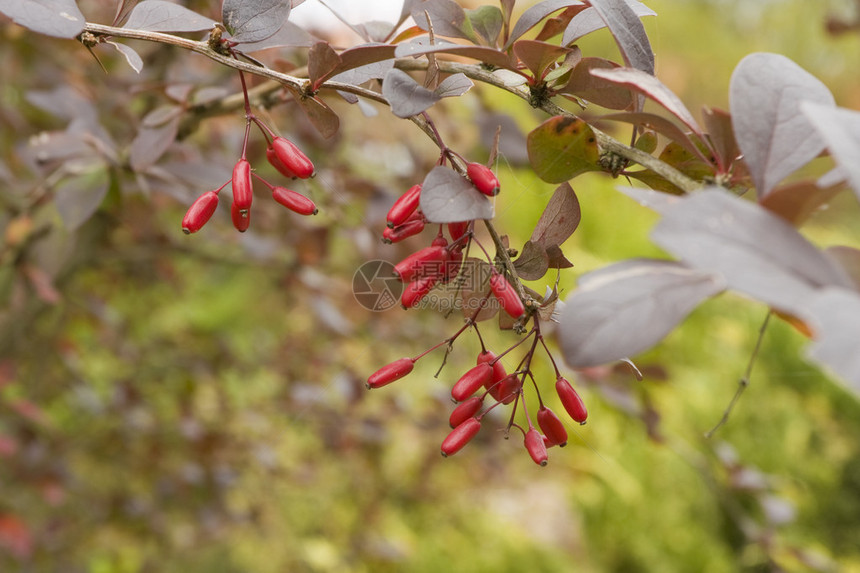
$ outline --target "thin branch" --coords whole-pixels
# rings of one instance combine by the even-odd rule
[[[709,431],[705,435],[705,439],[710,439],[718,429],[724,425],[728,420],[733,409],[743,393],[749,385],[752,370],[760,349],[762,341],[770,319],[773,312],[769,311],[762,324],[754,348],[743,376],[738,383],[738,387],[734,395],[718,423]]]
[[[229,58],[212,50],[207,42],[191,40],[169,34],[87,23],[85,31],[100,36],[108,36],[142,40],[172,45],[198,53],[226,66],[272,80],[272,84],[264,84],[253,89],[253,97],[263,99],[283,88],[290,89],[297,97],[306,97],[309,80]],[[685,191],[693,191],[702,185],[672,167],[647,153],[624,144],[599,130],[592,128],[602,149],[625,158],[654,172]],[[436,61],[440,71],[447,73],[462,73],[472,79],[511,93],[526,101],[530,102],[530,93],[526,87],[508,85],[499,77],[477,65],[446,61]],[[387,101],[377,92],[349,84],[327,81],[320,87],[350,93],[387,105]],[[427,60],[409,59],[395,60],[396,67],[405,71],[427,70]],[[238,102],[222,100],[221,104],[212,103],[200,108],[191,108],[193,113],[213,113],[213,110],[227,111]],[[551,101],[545,101],[538,108],[551,115],[576,116]]]

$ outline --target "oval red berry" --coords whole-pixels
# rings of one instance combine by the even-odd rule
[[[218,194],[214,191],[208,191],[196,199],[189,208],[182,221],[182,229],[185,234],[189,234],[199,231],[213,215],[217,207],[219,199]]]

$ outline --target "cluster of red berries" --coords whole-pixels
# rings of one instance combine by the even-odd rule
[[[300,215],[312,215],[318,212],[313,200],[299,193],[281,186],[275,186],[252,171],[243,149],[242,157],[235,164],[231,179],[215,190],[208,191],[197,198],[187,211],[182,221],[182,231],[187,234],[199,231],[209,220],[216,210],[219,200],[219,192],[228,184],[232,184],[232,200],[231,211],[232,221],[236,229],[244,233],[250,226],[250,209],[253,198],[253,177],[271,189],[273,200]],[[307,179],[315,174],[313,163],[298,147],[286,138],[274,135],[269,128],[253,117],[248,121],[253,121],[263,129],[269,143],[266,154],[269,163],[285,176],[292,179]],[[245,143],[247,145],[247,131]]]
[[[448,418],[452,430],[441,444],[442,456],[453,455],[465,446],[480,430],[483,418],[497,406],[513,404],[513,412],[506,429],[506,435],[515,427],[523,433],[525,448],[537,465],[547,465],[547,449],[553,446],[565,446],[568,438],[564,423],[543,401],[531,370],[532,358],[539,343],[547,351],[556,373],[555,389],[564,408],[575,422],[584,424],[588,415],[585,405],[573,387],[559,372],[541,336],[539,316],[533,314],[534,325],[530,334],[499,355],[486,349],[481,338],[482,352],[478,355],[476,365],[460,377],[451,389],[451,398],[457,405]],[[412,253],[395,266],[394,272],[406,285],[400,300],[404,308],[416,307],[437,284],[444,284],[458,275],[463,264],[463,250],[474,242],[490,258],[473,234],[474,220],[447,224],[448,239],[444,234],[445,225],[439,225],[438,233],[429,246]],[[452,336],[414,358],[402,358],[383,367],[368,377],[366,386],[370,389],[385,386],[411,373],[417,360],[443,345],[450,347],[457,338],[470,327],[478,333],[477,315],[492,296],[510,317],[521,322],[527,318],[522,296],[491,260],[491,270],[488,288],[474,316]],[[420,210],[421,184],[412,187],[399,197],[387,214],[387,227],[383,233],[383,242],[394,243],[421,233],[428,222]],[[479,163],[466,162],[465,174],[475,189],[488,196],[498,195],[500,188],[499,181],[491,169]],[[532,345],[513,373],[508,373],[500,359],[533,335]],[[536,416],[537,428],[533,423],[525,403],[524,386],[529,379],[533,383],[539,402]],[[521,404],[526,420],[526,428],[514,422],[514,415]]]
[[[500,360],[502,356],[485,349],[478,355],[476,365],[461,376],[451,389],[452,400],[458,404],[450,414],[449,421],[452,430],[442,442],[441,453],[446,457],[455,454],[474,438],[480,429],[483,418],[495,407],[515,402],[514,411],[521,402],[528,422],[525,429],[512,421],[507,425],[521,430],[524,436],[524,446],[534,462],[542,466],[546,465],[548,457],[547,449],[553,446],[563,447],[567,443],[568,435],[563,422],[542,400],[538,391],[539,407],[536,414],[537,428],[533,424],[524,402],[523,388],[527,378],[533,379],[529,366],[509,374]],[[563,406],[572,420],[583,425],[587,418],[587,410],[582,399],[567,379],[557,374],[555,390]],[[424,356],[427,352],[415,358],[402,358],[383,367],[371,375],[367,381],[368,388],[378,388],[389,384],[411,373],[417,360]],[[489,395],[491,402],[485,404]]]

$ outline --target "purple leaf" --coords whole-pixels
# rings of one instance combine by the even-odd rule
[[[618,64],[601,58],[587,57],[581,60],[574,68],[568,82],[560,91],[564,93],[573,94],[597,105],[611,109],[626,109],[633,106],[634,100],[630,90],[615,83],[604,80],[591,73],[592,70],[601,69],[612,69],[619,68]]]
[[[596,164],[599,158],[599,150],[593,131],[590,126],[581,119],[564,116],[556,116],[544,122],[528,134],[528,153],[531,164],[536,174],[542,179],[550,183],[562,183],[584,172],[599,170]]]
[[[405,72],[397,69],[391,69],[386,75],[383,82],[382,91],[383,95],[389,103],[392,113],[401,118],[407,118],[422,112],[437,102],[441,97],[435,93],[423,87]]]
[[[678,200],[673,206],[663,209],[663,218],[650,235],[653,241],[691,266],[723,275],[729,287],[791,314],[796,314],[814,290],[828,285],[850,287],[851,281],[843,271],[785,221],[758,205],[742,199],[720,188],[712,187]]]
[[[703,112],[703,119],[711,146],[718,160],[721,172],[726,173],[740,153],[735,136],[730,113],[720,109],[704,107]]]
[[[85,19],[79,10],[75,0],[0,0],[0,11],[18,24],[40,34],[63,38],[74,38],[84,29]]]
[[[70,231],[74,231],[84,223],[95,213],[107,194],[109,179],[107,170],[103,165],[87,173],[61,182],[55,190],[55,204],[65,228]]]
[[[300,27],[288,21],[272,36],[258,42],[243,42],[240,50],[244,53],[252,53],[256,51],[278,47],[309,47],[318,41],[309,33]]]
[[[828,367],[846,381],[855,394],[860,394],[860,354],[857,350],[860,339],[860,295],[855,291],[836,288],[827,288],[815,294],[807,306],[805,316],[809,318],[816,340],[808,352],[812,358]]]
[[[632,67],[652,75],[654,74],[654,55],[644,28],[637,14],[626,0],[590,0],[590,4],[599,14],[611,32],[628,66]]]
[[[338,76],[340,81],[350,80],[345,83],[359,84],[371,79],[382,79],[393,66],[395,46],[380,44],[368,44],[348,49],[339,54],[340,62],[336,67],[331,78]],[[342,75],[346,72],[360,70],[350,76]],[[324,80],[330,79],[324,76]]]
[[[603,28],[607,25],[598,12],[593,8],[589,8],[574,16],[566,28],[563,35],[562,44],[566,46],[571,44],[580,38],[590,33]],[[627,0],[627,3],[638,17],[651,16],[657,16],[655,12],[640,2],[633,0]]]
[[[212,19],[205,17],[182,6],[162,0],[146,0],[135,6],[123,28],[136,29],[160,32],[195,32],[212,29],[215,23]]]
[[[427,219],[434,223],[443,223],[465,221],[477,219],[491,219],[493,215],[493,207],[487,197],[475,189],[473,185],[464,177],[452,169],[442,166],[436,166],[428,173],[423,182],[420,200],[420,207]]]
[[[398,45],[394,54],[398,58],[423,55],[433,53],[448,53],[467,57],[479,60],[487,64],[511,70],[516,67],[509,56],[502,51],[487,47],[456,44],[448,42],[437,42],[431,45],[424,38],[403,44]]]
[[[633,187],[617,187],[617,190],[635,201],[642,206],[653,210],[658,213],[662,213],[673,205],[678,204],[682,199],[679,197],[662,192],[652,190]]]
[[[633,259],[586,274],[580,279],[578,288],[568,297],[560,314],[557,336],[563,354],[568,364],[575,368],[582,368],[596,366],[641,353],[660,341],[700,303],[724,290],[725,284],[719,275],[685,267],[677,262],[643,259]]]
[[[289,17],[291,6],[290,0],[224,0],[222,6],[222,19],[223,23],[232,36],[231,40],[239,43],[252,42],[259,42],[272,36],[279,31]]]
[[[466,16],[462,7],[452,0],[426,0],[415,5],[410,12],[417,26],[428,32],[430,28],[427,21],[428,13],[435,35],[475,40],[473,33],[465,27]]]
[[[576,195],[569,183],[565,182],[556,189],[547,205],[531,235],[531,241],[539,244],[546,248],[560,245],[570,237],[579,225],[581,218],[580,204]]]
[[[612,83],[625,86],[646,96],[658,103],[693,131],[696,135],[702,136],[703,132],[692,115],[680,99],[659,80],[651,74],[632,68],[600,69],[591,69],[592,75]]]
[[[529,240],[524,245],[520,256],[513,263],[519,277],[525,280],[537,280],[543,277],[546,273],[549,267],[549,259],[545,247],[535,242]]]
[[[307,97],[305,98],[293,96],[295,100],[306,115],[308,119],[311,123],[323,137],[327,139],[333,136],[339,130],[339,116],[324,102],[316,97]]]
[[[126,45],[108,41],[104,43],[112,46],[123,55],[130,66],[137,73],[141,72],[143,65],[143,61],[137,52],[132,48]]]
[[[860,112],[841,108],[832,108],[812,103],[804,102],[801,106],[803,113],[823,139],[825,144],[844,175],[848,180],[856,195],[860,199]]]
[[[529,8],[522,14],[512,30],[505,47],[507,49],[515,41],[549,15],[554,12],[567,7],[577,5],[583,5],[583,2],[576,0],[546,0]]]
[[[521,40],[513,43],[513,51],[522,62],[532,73],[535,78],[539,79],[543,78],[548,67],[560,58],[571,52],[571,49],[540,41],[534,40]]]
[[[474,85],[470,79],[462,73],[458,73],[448,77],[440,83],[434,91],[440,98],[449,97],[458,97],[463,95],[469,91]]]
[[[732,74],[730,85],[730,107],[735,135],[756,187],[759,198],[764,197],[776,184],[819,154],[824,147],[824,143],[800,108],[800,103],[806,100],[834,107],[833,96],[824,84],[786,57],[777,54],[755,53],[743,58]]]
[[[147,115],[144,119],[136,137],[132,142],[129,154],[131,167],[135,171],[142,171],[153,164],[159,159],[175,140],[178,130],[181,108],[173,105],[168,108],[159,108]],[[149,126],[148,121],[154,125]]]
[[[331,76],[341,62],[341,58],[328,42],[321,41],[314,44],[308,52],[308,77],[312,84],[312,91],[316,92],[327,77]]]

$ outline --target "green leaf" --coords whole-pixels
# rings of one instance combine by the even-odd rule
[[[465,10],[466,17],[466,21],[470,23],[472,30],[484,39],[489,46],[495,46],[503,25],[503,15],[499,8],[495,6],[485,5],[473,10]]]
[[[582,173],[601,170],[597,165],[599,157],[599,148],[593,131],[589,125],[580,119],[563,116],[556,116],[546,121],[529,133],[527,141],[528,153],[531,164],[536,173],[541,179],[550,183],[563,183]]]

